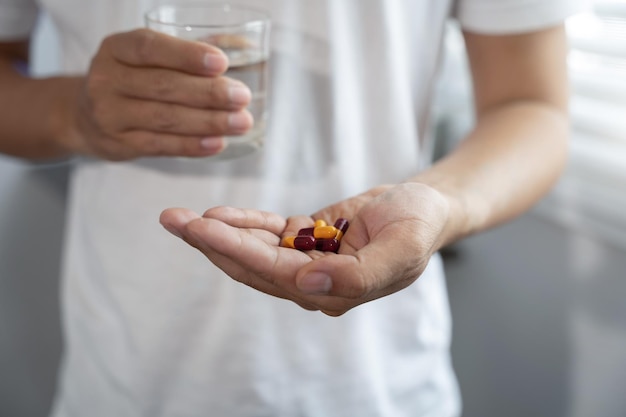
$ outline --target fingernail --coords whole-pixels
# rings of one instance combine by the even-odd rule
[[[304,276],[297,284],[299,290],[306,294],[312,295],[327,294],[330,290],[332,286],[332,282],[331,278],[327,275],[323,273],[317,272],[313,272]]]
[[[250,102],[251,98],[251,93],[248,87],[241,83],[232,83],[228,89],[228,93],[229,99],[234,105],[242,106],[246,105]]]
[[[212,72],[221,73],[226,67],[224,60],[224,56],[220,54],[210,53],[206,53],[204,56],[204,64],[205,68]]]
[[[250,124],[250,116],[248,112],[242,111],[243,112],[230,113],[228,120],[229,127],[237,131],[242,131],[242,132],[247,130]]]
[[[224,146],[224,141],[223,137],[219,136],[217,137],[207,137],[200,140],[200,145],[203,149],[211,151],[217,151],[223,148]]]

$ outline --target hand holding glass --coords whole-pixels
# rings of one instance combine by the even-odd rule
[[[263,145],[267,122],[266,94],[268,79],[268,69],[270,20],[265,12],[225,3],[200,5],[163,5],[147,12],[145,16],[147,28],[183,39],[205,42],[221,49],[229,57],[229,67],[225,76],[242,81],[252,91],[252,98],[248,108],[254,119],[254,127],[243,135],[226,137],[227,146],[225,150],[210,159],[232,159],[250,154],[260,149]]]

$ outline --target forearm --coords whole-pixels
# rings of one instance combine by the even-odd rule
[[[568,121],[566,112],[561,108],[536,101],[520,101],[500,106],[482,115],[475,128],[456,150],[429,169],[415,176],[411,181],[427,184],[442,193],[449,201],[448,223],[440,240],[440,248],[466,236],[486,229],[511,219],[527,210],[543,196],[554,184],[563,169],[566,157]]]
[[[7,58],[1,58],[0,63],[0,108],[0,152],[19,157],[33,159],[43,159],[65,157],[74,153],[70,138],[71,110],[81,85],[81,79],[77,77],[55,77],[43,79],[32,79],[18,73],[14,68],[13,62]]]

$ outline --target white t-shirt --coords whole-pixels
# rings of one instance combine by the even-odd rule
[[[379,184],[400,182],[424,167],[430,156],[424,133],[439,62],[444,23],[453,14],[466,29],[490,33],[530,30],[559,22],[574,9],[570,0],[418,0],[239,0],[270,11],[273,19],[270,127],[263,152],[241,160],[221,162],[147,158],[133,162],[113,163],[85,159],[77,160],[72,176],[63,281],[63,318],[66,348],[53,415],[57,417],[336,416],[458,416],[461,403],[449,357],[450,317],[441,260],[434,256],[423,276],[405,290],[357,308],[336,319],[302,309],[295,304],[257,292],[228,278],[197,252],[162,229],[157,220],[164,207],[185,206],[201,212],[214,205],[253,207],[285,214],[305,214]],[[39,0],[58,27],[66,73],[84,73],[103,36],[143,25],[142,13],[153,3],[149,0]],[[33,0],[0,0],[0,37],[9,39],[27,36],[35,21]]]

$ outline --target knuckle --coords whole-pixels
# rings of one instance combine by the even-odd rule
[[[162,98],[171,96],[175,90],[171,79],[166,72],[159,72],[154,75],[150,89],[151,88],[157,96]]]
[[[91,100],[89,105],[91,117],[94,122],[99,129],[106,132],[110,131],[110,122],[112,118],[110,107],[107,104],[100,100]]]
[[[204,84],[204,88],[201,94],[208,98],[211,102],[210,104],[214,104],[216,99],[220,99],[220,92],[224,90],[225,86],[223,80],[219,79],[214,79],[208,78]]]
[[[125,149],[127,153],[134,155],[140,155],[161,156],[165,155],[165,139],[163,135],[140,131],[137,131],[131,132],[124,136]]]
[[[165,131],[170,131],[176,129],[180,124],[179,120],[173,107],[168,105],[162,104],[154,108],[150,116],[152,124],[158,129]]]
[[[356,277],[348,288],[346,288],[346,292],[343,296],[348,299],[361,299],[367,297],[373,290],[372,286],[366,278],[362,276]]]
[[[100,49],[108,49],[112,47],[115,43],[119,35],[117,34],[109,34],[103,38],[100,45]]]
[[[88,97],[92,100],[96,100],[108,91],[109,80],[108,76],[105,71],[100,71],[97,69],[93,69],[90,74],[85,84],[85,92]]]
[[[211,114],[204,118],[203,123],[203,128],[207,133],[211,135],[222,134],[227,133],[229,128],[228,114],[224,112],[211,112]]]
[[[136,40],[134,45],[135,49],[135,54],[141,62],[150,62],[152,57],[154,53],[155,46],[154,45],[157,40],[157,35],[155,32],[144,29],[139,29],[134,32]]]
[[[126,146],[125,135],[112,135],[102,134],[94,145],[97,150],[97,154],[98,154],[107,160],[117,162],[130,160],[136,157],[135,152],[130,147]]]
[[[142,150],[150,155],[157,156],[162,156],[166,155],[165,138],[161,135],[152,135],[145,143],[145,149]]]

